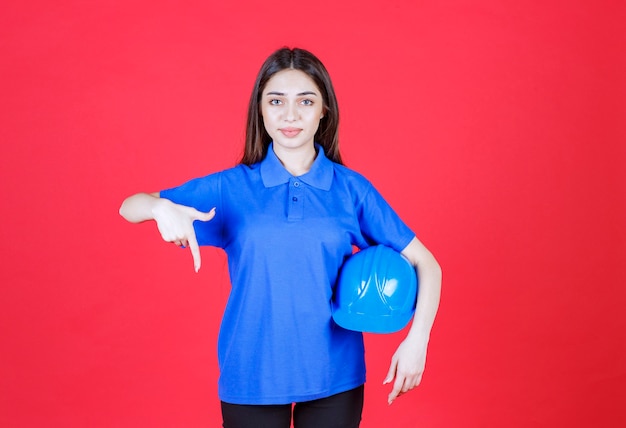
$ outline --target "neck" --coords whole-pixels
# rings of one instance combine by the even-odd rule
[[[312,145],[295,150],[284,149],[280,147],[274,146],[274,152],[287,171],[294,176],[298,176],[308,173],[317,155],[316,148]]]

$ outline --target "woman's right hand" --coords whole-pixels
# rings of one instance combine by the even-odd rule
[[[132,223],[137,223],[149,220],[155,220],[162,237],[166,242],[171,242],[182,247],[190,247],[194,263],[194,268],[197,273],[201,265],[200,253],[193,225],[194,220],[209,221],[215,216],[215,208],[205,213],[188,206],[180,205],[159,197],[159,193],[137,193],[125,199],[119,211],[126,220]]]
[[[201,212],[192,207],[176,204],[166,199],[159,198],[152,208],[153,217],[157,224],[158,229],[164,241],[173,243],[180,247],[188,247],[191,251],[194,263],[194,268],[197,273],[201,266],[201,259],[200,252],[193,225],[193,221],[210,221],[215,216],[215,207],[208,212]]]

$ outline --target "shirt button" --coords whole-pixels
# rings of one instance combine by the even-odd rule
[[[294,182],[294,186],[297,187],[301,186],[300,185],[300,183],[298,182]]]
[[[298,200],[298,198],[297,197],[293,197],[292,200],[292,201],[297,202]]]

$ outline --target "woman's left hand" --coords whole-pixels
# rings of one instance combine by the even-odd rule
[[[407,339],[402,342],[392,357],[390,368],[383,384],[387,384],[391,382],[395,379],[392,390],[388,397],[388,402],[390,406],[396,398],[411,390],[420,384],[425,366],[426,356],[426,346],[421,346]]]

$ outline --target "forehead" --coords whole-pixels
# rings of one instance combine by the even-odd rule
[[[264,94],[274,91],[284,93],[288,95],[292,93],[298,93],[312,91],[319,94],[320,90],[311,77],[299,70],[291,69],[285,69],[274,74],[267,82],[263,91]]]

